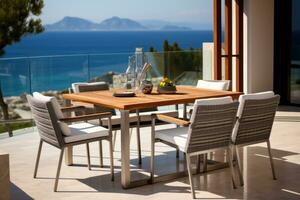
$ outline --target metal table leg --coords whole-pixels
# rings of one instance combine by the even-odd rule
[[[72,165],[73,165],[73,148],[72,146],[68,146],[67,148],[66,146],[65,157],[65,164],[69,166]]]
[[[187,120],[187,104],[183,104],[183,119],[186,120]]]
[[[123,188],[129,188],[130,186],[130,180],[131,176],[130,171],[130,146],[129,127],[129,111],[127,110],[120,110],[121,116],[121,163],[122,161],[121,168],[121,183]]]

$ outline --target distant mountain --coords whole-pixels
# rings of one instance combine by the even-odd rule
[[[97,23],[84,19],[76,17],[70,17],[68,16],[55,23],[46,25],[45,26],[46,31],[112,31],[110,30],[117,31],[122,31],[122,30],[126,31],[149,30],[155,30],[168,31],[172,30],[177,31],[194,30],[199,29],[200,25],[193,24],[189,23],[179,22],[171,22],[160,20],[146,20],[136,21],[131,19],[125,18],[121,18],[116,16],[106,19],[99,23]]]
[[[139,20],[138,22],[150,29],[156,30],[160,30],[165,26],[173,26],[186,27],[193,30],[212,30],[212,22],[211,24],[209,20],[207,23],[195,22],[181,21],[169,21],[153,19],[146,19],[142,20]]]
[[[90,30],[94,30],[98,29],[98,24],[92,22],[81,18],[73,17],[64,17],[63,19],[53,24],[47,25],[45,25],[45,29],[48,31],[75,31]]]
[[[139,23],[133,20],[124,18],[114,17],[105,20],[98,24],[85,19],[80,18],[76,17],[64,17],[63,19],[53,24],[47,25],[45,25],[46,32],[47,31],[93,31],[120,30],[146,30],[147,28]]]
[[[150,29],[154,30],[158,30],[167,25],[176,25],[178,24],[174,24],[170,22],[162,20],[148,19],[148,20],[146,19],[144,20],[139,20],[138,22]]]
[[[161,30],[173,30],[173,31],[177,30],[180,31],[178,30],[183,31],[191,30],[191,28],[182,26],[168,25],[166,25],[162,27]]]
[[[135,21],[130,19],[124,18],[120,18],[115,16],[115,17],[110,18],[103,21],[99,24],[99,28],[106,30],[143,30],[147,29],[146,27]]]

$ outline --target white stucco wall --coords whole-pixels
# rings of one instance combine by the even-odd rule
[[[274,0],[244,0],[244,92],[247,93],[257,92],[269,90],[273,90],[273,58],[274,36]]]
[[[213,43],[209,42],[204,42],[202,45],[202,54],[203,60],[202,58],[203,74],[203,80],[212,80],[213,78],[213,63],[214,65],[213,58],[213,50],[214,48]]]

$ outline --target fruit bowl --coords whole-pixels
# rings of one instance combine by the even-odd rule
[[[170,79],[166,78],[165,78],[161,80],[158,86],[157,91],[158,93],[163,94],[172,94],[176,93],[177,89],[176,91],[176,87]]]

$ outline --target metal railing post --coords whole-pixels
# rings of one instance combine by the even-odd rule
[[[87,69],[88,77],[88,81],[91,80],[90,73],[90,56],[88,53],[87,58]]]
[[[29,57],[28,60],[28,74],[29,88],[29,93],[32,94],[32,82],[31,67],[31,62]]]

